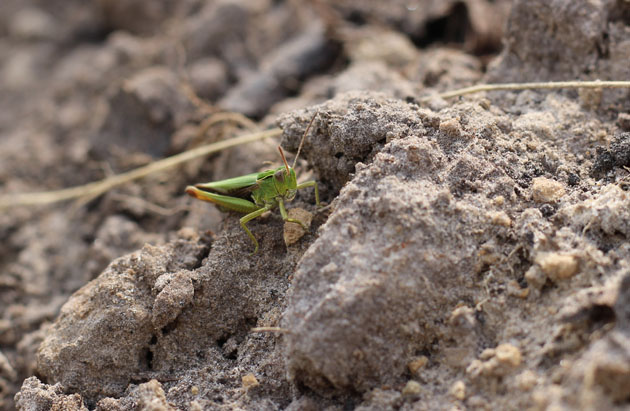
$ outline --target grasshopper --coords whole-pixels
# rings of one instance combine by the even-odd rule
[[[216,204],[222,211],[229,210],[247,214],[240,219],[241,225],[254,244],[255,248],[253,254],[257,253],[259,246],[258,242],[246,224],[266,212],[273,209],[277,206],[284,221],[300,224],[304,229],[308,230],[305,224],[297,219],[289,218],[285,206],[285,202],[294,200],[297,190],[314,186],[316,206],[320,206],[318,186],[315,180],[298,184],[294,168],[298,158],[305,138],[317,114],[311,120],[302,138],[292,166],[290,168],[280,145],[278,148],[284,165],[277,168],[218,181],[188,186],[185,191],[194,198]]]

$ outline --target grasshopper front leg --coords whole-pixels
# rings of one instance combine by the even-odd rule
[[[284,200],[280,197],[277,198],[278,204],[278,206],[282,217],[284,221],[289,222],[300,224],[305,231],[308,231],[308,227],[301,221],[296,219],[290,218],[289,218],[284,204]]]
[[[258,217],[267,211],[268,211],[274,206],[271,204],[269,204],[264,207],[250,213],[244,216],[240,219],[240,223],[242,227],[253,242],[255,246],[255,250],[253,251],[252,255],[257,253],[259,246],[258,242],[247,226],[246,223]]]
[[[313,186],[314,187],[316,204],[317,207],[320,207],[319,195],[317,182],[315,181],[309,181],[298,184],[295,189],[300,189]]]

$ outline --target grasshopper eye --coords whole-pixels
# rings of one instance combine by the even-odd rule
[[[283,183],[285,179],[285,171],[283,170],[279,170],[274,173],[274,177],[278,182]]]

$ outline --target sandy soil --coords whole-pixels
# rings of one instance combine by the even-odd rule
[[[222,410],[629,409],[630,400],[630,96],[628,90],[492,92],[444,101],[436,93],[482,82],[630,79],[630,5],[620,0],[410,1],[275,2],[268,0],[167,1],[117,0],[80,1],[4,0],[0,13],[0,194],[57,189],[95,181],[204,144],[251,131],[245,123],[221,122],[207,128],[205,120],[218,111],[242,113],[259,129],[281,127],[282,139],[261,141],[190,162],[83,201],[6,209],[0,216],[0,408],[30,410],[215,410]],[[324,207],[316,208],[313,188],[302,189],[288,207],[311,222],[306,234],[282,220],[277,210],[248,224],[261,245],[257,255],[234,213],[225,213],[183,194],[185,186],[260,171],[279,164],[278,144],[294,154],[312,118],[296,170],[301,181],[316,180]],[[252,332],[254,327],[272,327],[276,332]]]

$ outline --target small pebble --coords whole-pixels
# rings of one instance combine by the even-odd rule
[[[439,130],[449,137],[455,138],[460,137],[462,132],[460,123],[458,119],[449,119],[441,122],[439,126]]]
[[[512,221],[508,215],[504,212],[502,211],[498,211],[500,212],[491,212],[490,215],[491,220],[494,225],[497,225],[505,227],[510,227],[512,223]]]
[[[503,343],[496,347],[495,352],[496,357],[500,363],[514,367],[518,367],[521,363],[522,357],[520,350],[516,347],[508,343]]]
[[[577,273],[579,267],[577,258],[572,255],[552,252],[548,253],[544,252],[539,254],[535,257],[535,261],[545,275],[553,281],[563,280],[571,277]]]
[[[464,382],[460,380],[454,383],[451,387],[449,391],[449,392],[455,399],[460,400],[460,401],[465,399],[466,395],[466,387]]]
[[[416,381],[412,380],[409,380],[405,386],[402,391],[403,396],[409,397],[413,397],[417,396],[421,393],[422,389],[422,388],[421,384]]]
[[[532,191],[532,197],[535,202],[540,203],[544,203],[555,202],[565,195],[565,190],[563,184],[557,181],[541,177],[533,178]]]
[[[245,390],[249,390],[251,388],[256,387],[260,385],[258,381],[255,376],[251,373],[248,374],[242,377],[242,385]]]
[[[407,364],[408,369],[412,375],[416,375],[420,369],[424,367],[428,362],[428,358],[425,356],[421,356],[416,358],[415,358]]]

